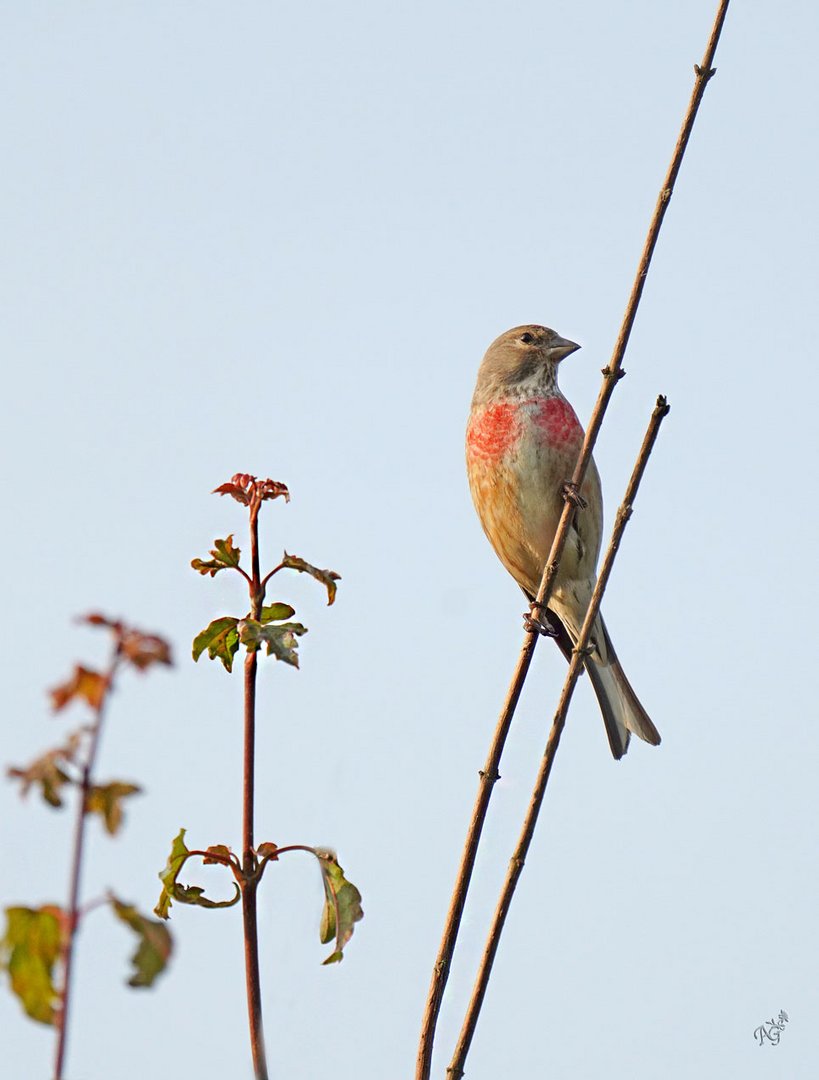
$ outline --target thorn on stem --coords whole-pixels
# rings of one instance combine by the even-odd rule
[[[501,776],[497,768],[491,778],[491,782],[494,783],[500,780]],[[488,775],[485,770],[481,769],[479,772],[479,777],[482,781],[486,779]]]

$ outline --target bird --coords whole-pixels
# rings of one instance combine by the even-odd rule
[[[480,364],[466,432],[467,473],[472,498],[482,526],[498,558],[532,603],[535,599],[564,506],[566,489],[580,454],[585,434],[574,410],[557,385],[558,364],[581,347],[546,326],[532,324],[514,327],[499,336],[489,347]],[[591,458],[575,507],[571,524],[542,629],[554,638],[568,660],[578,639],[594,587],[602,534],[603,510],[600,476]],[[662,738],[630,685],[617,657],[601,613],[597,614],[584,664],[599,704],[612,754],[618,761],[627,751],[631,733],[656,746]]]

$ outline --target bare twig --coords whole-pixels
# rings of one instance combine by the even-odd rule
[[[90,740],[80,779],[74,827],[66,929],[62,957],[63,976],[57,1025],[57,1039],[54,1063],[54,1080],[62,1080],[66,1052],[75,941],[83,911],[80,906],[81,875],[85,843],[88,798],[92,785],[92,775],[98,752],[107,702],[121,658],[121,640],[118,636],[107,671],[103,675],[104,689],[94,713],[94,720],[90,727]]]
[[[256,1080],[267,1080],[268,1074],[263,1031],[257,923],[257,900],[258,878],[256,874],[257,860],[254,848],[255,752],[255,736],[257,653],[256,649],[249,649],[245,661],[244,696],[243,811],[243,843],[242,866],[244,881],[241,887],[246,981],[250,1040]],[[252,578],[250,583],[251,619],[259,619],[264,593],[261,583],[258,544],[258,517],[261,501],[253,501],[250,506],[250,530]]]
[[[520,693],[528,672],[538,635],[534,626],[527,632],[505,702],[494,733],[484,768],[480,774],[479,787],[430,985],[423,1019],[416,1064],[416,1080],[429,1080],[435,1031],[483,826],[500,760]],[[730,0],[721,0],[702,62],[695,66],[695,84],[668,171],[661,187],[621,327],[609,365],[603,371],[603,383],[590,419],[582,449],[571,482],[571,490],[580,491],[605,412],[617,381],[623,376],[622,362],[664,216],[670,200],[697,112],[707,84],[714,73],[712,64]],[[551,594],[574,510],[568,494],[533,608],[535,612],[544,610]]]
[[[463,1025],[450,1066],[447,1070],[447,1077],[457,1080],[464,1076],[463,1067],[472,1041],[505,921],[519,877],[522,871],[534,831],[576,683],[583,669],[584,655],[626,524],[631,516],[633,503],[661,424],[669,409],[666,399],[660,395],[654,409],[622,503],[618,509],[611,538],[573,654],[516,849],[512,857],[494,916]]]

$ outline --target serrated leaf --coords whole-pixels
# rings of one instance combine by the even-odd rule
[[[122,629],[122,624],[120,620],[116,620],[97,612],[93,612],[86,615],[77,617],[76,621],[79,623],[86,623],[92,626],[101,626],[112,629],[115,633],[119,633]]]
[[[74,783],[72,777],[63,770],[58,763],[59,757],[53,752],[49,752],[34,761],[25,768],[11,767],[7,770],[7,775],[12,778],[21,780],[21,795],[25,797],[32,785],[39,784],[44,801],[52,807],[58,808],[63,806],[61,790],[64,785]]]
[[[95,612],[79,617],[77,621],[88,625],[110,629],[117,643],[119,654],[139,670],[144,670],[156,663],[172,665],[170,644],[158,635],[148,634],[127,625],[118,619],[112,619],[100,613]]]
[[[223,617],[213,621],[195,637],[192,647],[192,656],[196,662],[206,648],[210,658],[221,660],[226,670],[231,673],[234,658],[239,646],[239,634],[237,629],[238,619],[231,617]]]
[[[145,633],[131,628],[126,628],[122,634],[120,642],[120,653],[129,663],[140,671],[144,671],[155,664],[172,665],[171,649],[169,643],[159,636]]]
[[[164,923],[141,914],[133,905],[127,904],[111,896],[112,909],[118,918],[137,934],[139,940],[136,950],[131,958],[135,973],[128,979],[128,985],[135,988],[151,986],[159,974],[165,970],[173,947],[172,936]]]
[[[286,485],[269,479],[261,480],[251,474],[236,473],[229,482],[225,483],[216,488],[213,493],[230,496],[243,505],[259,504],[264,501],[283,496],[288,503],[290,497]]]
[[[273,655],[278,659],[298,668],[299,664],[297,652],[298,644],[297,637],[306,633],[308,629],[299,623],[263,624],[255,620],[245,619],[239,624],[240,640],[250,651],[260,648],[262,644],[266,645],[267,655]]]
[[[233,898],[223,901],[214,901],[204,896],[204,889],[197,886],[186,886],[179,883],[177,879],[185,863],[190,856],[190,852],[184,841],[186,829],[181,829],[173,841],[170,854],[164,870],[158,875],[163,885],[159,900],[153,912],[162,919],[168,919],[170,908],[174,901],[213,909],[230,907],[239,901],[241,895],[238,886],[234,882],[235,894]]]
[[[104,699],[108,686],[108,679],[98,672],[86,668],[77,664],[70,679],[51,690],[50,694],[54,711],[59,711],[76,698],[82,699],[95,711],[99,709]]]
[[[22,907],[10,907],[6,909],[6,931],[1,943],[2,964],[9,972],[12,990],[18,998],[28,1016],[37,1021],[49,1025],[55,1024],[61,996],[54,983],[54,967],[61,955],[64,914],[59,907],[48,905],[37,909]]]
[[[230,568],[237,568],[240,563],[241,550],[234,546],[232,534],[225,538],[214,540],[214,547],[210,552],[211,560],[192,559],[191,567],[203,575],[214,576],[223,569]]]
[[[125,797],[141,792],[141,788],[137,785],[116,781],[103,785],[92,785],[87,794],[85,808],[87,813],[97,813],[102,817],[106,831],[111,835],[115,835],[122,823],[123,817],[122,801]]]
[[[323,961],[324,965],[341,961],[343,957],[343,950],[353,933],[355,923],[363,918],[363,910],[361,906],[361,895],[358,889],[345,878],[343,870],[332,852],[317,850],[316,855],[321,869],[325,892],[325,901],[320,924],[320,939],[323,945],[335,938],[335,950]]]
[[[340,575],[334,571],[326,569],[320,569],[308,563],[301,557],[290,555],[285,551],[281,566],[285,568],[290,568],[300,572],[307,573],[326,587],[328,595],[328,606],[333,604],[337,590],[336,582],[342,579]]]
[[[295,613],[295,609],[289,605],[284,603],[277,602],[270,605],[262,607],[259,621],[264,624],[274,621],[281,621],[291,618]]]
[[[78,781],[65,771],[67,765],[76,765],[76,758],[86,729],[82,728],[70,735],[65,744],[46,752],[24,767],[10,767],[7,771],[8,776],[21,781],[21,796],[26,796],[33,785],[39,785],[42,797],[48,805],[57,808],[62,806],[62,788],[67,784],[74,784]]]
[[[226,845],[220,844],[209,846],[206,850],[209,857],[206,857],[202,860],[204,865],[214,864],[231,865],[233,861],[231,849]]]

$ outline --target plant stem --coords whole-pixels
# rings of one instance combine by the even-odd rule
[[[60,996],[60,1008],[57,1024],[57,1039],[54,1063],[54,1080],[62,1080],[67,1047],[67,1038],[73,968],[75,939],[82,914],[80,906],[81,876],[85,839],[86,808],[94,767],[98,752],[107,700],[119,661],[119,642],[104,676],[105,689],[95,713],[86,757],[82,770],[74,826],[66,930],[62,956],[63,984]]]
[[[538,635],[532,630],[527,633],[506,699],[493,736],[484,770],[480,773],[480,783],[441,942],[433,971],[423,1018],[416,1063],[416,1080],[429,1080],[435,1031],[479,843],[500,760],[519,696],[528,672]],[[730,0],[721,0],[702,62],[695,67],[696,81],[666,176],[661,187],[610,364],[603,371],[603,383],[590,419],[583,445],[572,479],[573,490],[580,491],[604,415],[615,386],[623,375],[622,362],[664,216],[670,200],[699,106],[708,82],[713,74],[712,64]],[[575,510],[573,503],[567,499],[545,567],[533,610],[537,615],[547,606]]]
[[[512,857],[494,915],[470,1001],[452,1060],[446,1077],[457,1080],[464,1076],[464,1065],[474,1035],[506,917],[529,849],[575,686],[584,666],[584,655],[621,540],[626,525],[632,513],[632,506],[662,421],[669,411],[665,398],[659,397],[653,412],[621,506],[618,510],[612,535],[573,654],[517,846]]]
[[[254,1069],[256,1080],[269,1080],[263,1031],[259,959],[258,954],[256,857],[254,849],[255,753],[255,731],[257,652],[248,650],[244,672],[243,813],[242,864],[244,879],[242,886],[242,903],[246,981],[250,1038]],[[250,585],[251,617],[258,620],[263,596],[260,580],[258,540],[258,516],[260,504],[254,501],[250,507],[250,527],[252,578]]]

